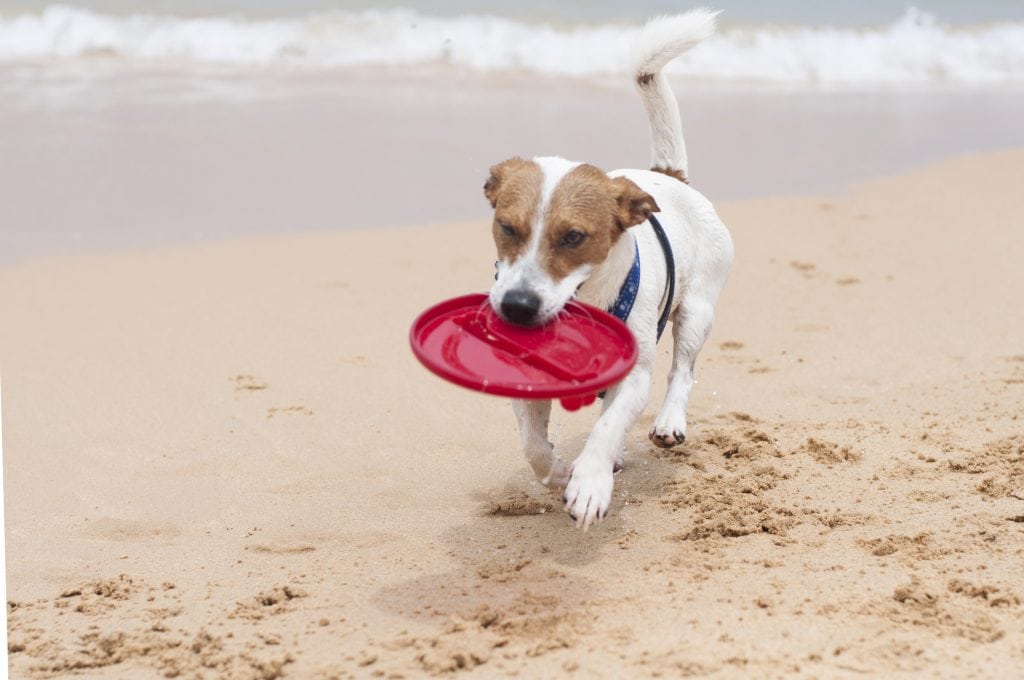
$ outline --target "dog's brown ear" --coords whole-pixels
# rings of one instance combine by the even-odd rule
[[[620,228],[624,230],[644,222],[652,212],[659,212],[660,208],[652,197],[641,189],[634,182],[622,177],[611,180],[617,192],[617,203],[618,209],[617,220]]]
[[[490,167],[490,175],[483,187],[485,196],[490,203],[492,208],[496,207],[497,201],[502,185],[506,180],[510,174],[530,163],[519,157],[513,157],[498,164]]]

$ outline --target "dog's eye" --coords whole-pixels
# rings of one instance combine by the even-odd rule
[[[513,239],[517,239],[518,235],[514,228],[510,224],[503,222],[499,222],[498,225],[502,232],[504,236]]]
[[[586,239],[587,235],[583,232],[575,229],[570,229],[563,237],[561,243],[561,247],[574,248],[578,246]]]

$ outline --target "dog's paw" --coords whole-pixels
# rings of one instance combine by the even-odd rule
[[[685,442],[686,437],[685,433],[675,431],[667,433],[662,433],[652,430],[649,434],[649,438],[653,444],[661,448],[666,449],[674,447]]]
[[[649,438],[652,443],[658,447],[667,449],[682,444],[686,438],[686,426],[685,419],[681,422],[664,422],[660,417],[655,423],[649,433]]]
[[[593,522],[605,518],[610,505],[614,483],[612,467],[608,465],[583,463],[575,465],[563,495],[566,510],[579,528],[586,531]]]
[[[565,488],[569,480],[571,474],[571,470],[570,466],[560,459],[556,458],[553,463],[547,475],[538,478],[539,482],[546,487],[553,490],[561,490]]]

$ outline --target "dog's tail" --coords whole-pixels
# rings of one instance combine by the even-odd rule
[[[718,13],[704,9],[696,9],[679,15],[658,17],[649,21],[643,28],[633,44],[632,55],[633,73],[647,111],[651,130],[652,169],[688,182],[687,159],[678,106],[667,79],[660,71],[667,63],[714,33]]]

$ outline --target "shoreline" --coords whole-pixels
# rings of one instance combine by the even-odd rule
[[[298,90],[265,97],[272,86],[259,79],[238,86],[235,100],[182,98],[177,85],[134,78],[71,95],[71,104],[41,87],[38,100],[0,104],[0,140],[8,157],[0,176],[11,198],[0,206],[0,266],[49,254],[140,248],[256,235],[367,227],[389,227],[487,218],[479,188],[488,166],[512,155],[558,155],[586,160],[606,169],[645,166],[648,152],[647,123],[636,96],[628,86],[606,87],[559,81],[464,82],[458,79],[386,81],[313,79]],[[688,91],[677,88],[695,186],[716,203],[764,196],[841,195],[854,183],[974,152],[1024,146],[1024,92],[794,92]]]

